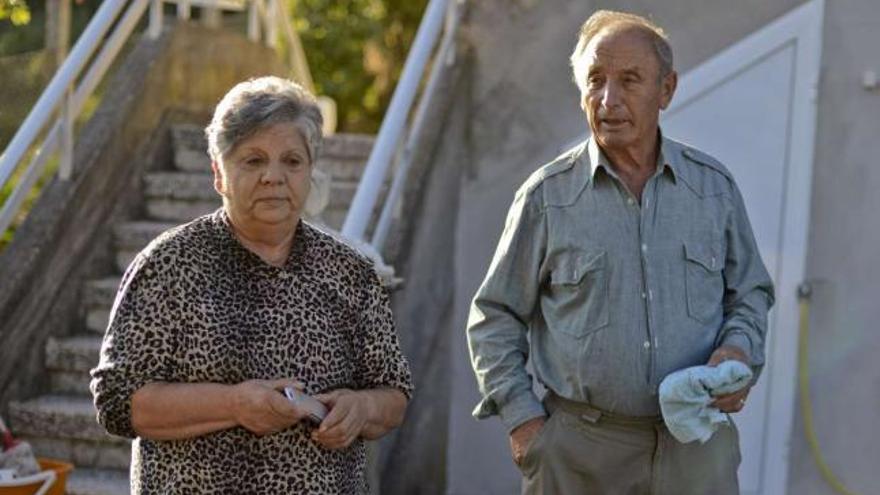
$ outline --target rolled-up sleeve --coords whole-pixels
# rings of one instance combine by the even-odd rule
[[[474,411],[474,416],[481,419],[498,414],[509,431],[528,420],[545,414],[544,408],[532,390],[532,378],[526,371],[529,349],[527,335],[531,318],[539,297],[541,268],[546,244],[546,220],[540,204],[535,204],[540,191],[523,188],[518,192],[508,213],[504,229],[486,277],[474,298],[470,309],[467,327],[467,335],[471,359],[482,398]]]
[[[174,299],[172,278],[166,273],[159,273],[148,256],[142,253],[131,263],[122,279],[110,316],[110,321],[102,344],[98,366],[91,371],[92,380],[90,385],[99,422],[110,434],[130,438],[138,436],[131,424],[131,398],[136,391],[147,383],[155,381],[169,381],[176,342],[174,327],[175,317],[179,312],[178,301]]]
[[[357,371],[357,387],[362,389],[389,388],[400,390],[408,399],[412,397],[413,385],[409,364],[402,353],[394,325],[388,294],[374,270],[369,269],[364,276],[365,288],[362,292],[358,323],[356,329],[355,343],[358,354]]]
[[[725,229],[727,248],[724,273],[725,289],[723,300],[724,319],[717,344],[735,346],[745,351],[757,376],[765,363],[764,349],[768,323],[768,312],[775,300],[773,283],[762,261],[741,195],[735,184],[731,184],[733,188],[731,213],[728,217]]]

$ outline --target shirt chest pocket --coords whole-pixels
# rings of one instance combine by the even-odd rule
[[[722,257],[718,249],[709,243],[691,242],[684,242],[685,270],[685,280],[687,300],[687,308],[689,316],[703,323],[711,322],[714,317],[721,314],[724,289],[723,268]]]
[[[570,253],[557,259],[551,271],[549,297],[545,298],[544,317],[550,330],[565,333],[575,337],[585,336],[602,328],[609,324],[609,270],[606,251],[602,251]]]

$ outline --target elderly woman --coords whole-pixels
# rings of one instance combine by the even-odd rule
[[[236,85],[219,103],[207,133],[216,189],[223,199],[222,209],[162,234],[137,256],[123,277],[91,385],[100,423],[112,434],[134,438],[131,474],[132,493],[361,493],[366,492],[364,439],[376,439],[400,424],[412,387],[408,366],[399,349],[386,294],[369,261],[301,219],[321,141],[321,115],[313,97],[292,82],[268,76]],[[305,410],[287,399],[281,390],[291,385],[320,400],[330,411],[319,425],[309,421]]]

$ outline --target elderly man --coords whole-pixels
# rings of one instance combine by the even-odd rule
[[[509,431],[513,459],[523,473],[525,493],[568,494],[738,494],[739,436],[733,426],[720,428],[706,444],[676,442],[662,422],[657,394],[660,381],[675,370],[734,359],[761,370],[768,311],[774,300],[772,283],[760,257],[741,196],[730,172],[714,158],[660,134],[658,113],[669,105],[677,85],[670,46],[662,30],[644,17],[600,10],[584,23],[571,61],[592,138],[536,171],[517,192],[490,269],[472,304],[467,330],[472,360],[483,398],[474,413],[479,419],[498,414]],[[749,389],[716,398],[713,406],[731,414],[743,409]],[[536,396],[526,364],[530,359],[535,377],[548,390],[543,402]]]

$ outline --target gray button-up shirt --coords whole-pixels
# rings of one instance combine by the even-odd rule
[[[656,392],[661,380],[672,371],[705,363],[720,344],[742,347],[757,370],[763,363],[768,311],[774,300],[772,283],[759,254],[740,193],[729,171],[714,158],[678,142],[663,137],[656,173],[645,184],[641,204],[628,192],[592,138],[535,172],[517,192],[488,273],[471,306],[467,331],[473,365],[483,399],[473,413],[480,419],[497,413],[509,429],[544,413],[525,365],[530,357],[536,379],[558,395],[622,415],[641,416],[660,414]]]

